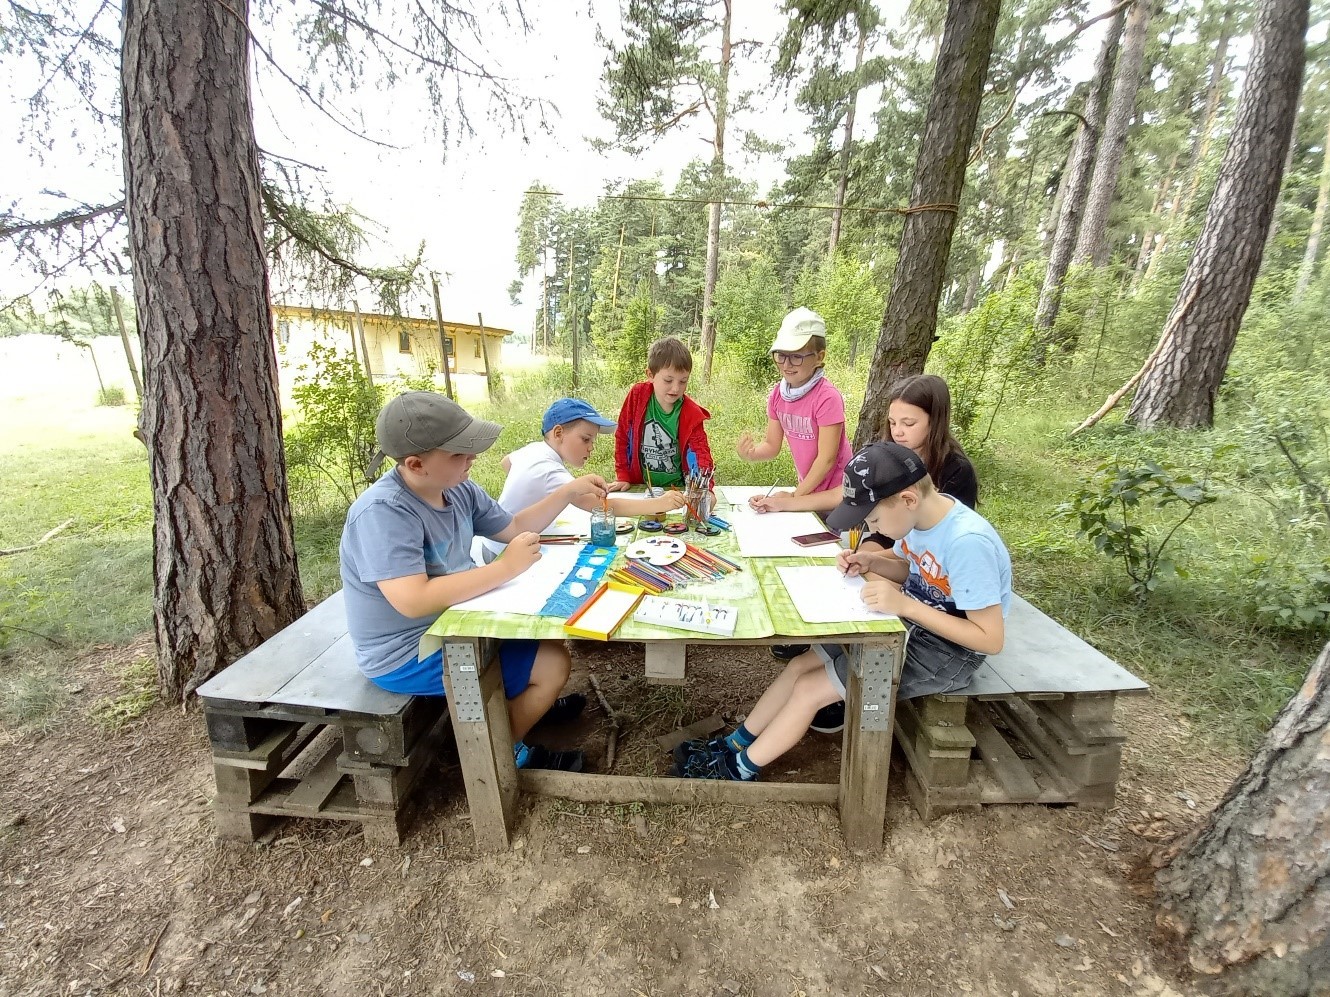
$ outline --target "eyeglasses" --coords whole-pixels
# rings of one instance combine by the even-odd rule
[[[797,368],[803,365],[806,359],[815,355],[815,351],[810,352],[800,353],[773,352],[772,356],[774,361],[778,365],[788,365]]]

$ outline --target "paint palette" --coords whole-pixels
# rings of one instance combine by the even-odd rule
[[[631,559],[644,561],[652,565],[668,565],[683,557],[687,546],[685,541],[669,536],[652,536],[636,541],[624,549],[625,556]]]

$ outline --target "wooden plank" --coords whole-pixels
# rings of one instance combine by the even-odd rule
[[[267,698],[288,706],[318,707],[330,711],[389,716],[401,714],[413,697],[383,690],[365,678],[357,666],[354,647],[350,634],[344,634],[330,646],[306,661],[307,665]]]
[[[1026,764],[1008,744],[999,731],[988,722],[981,709],[974,710],[969,721],[969,728],[975,739],[979,755],[1001,787],[1004,795],[1002,802],[1033,802],[1041,795],[1041,789],[1030,773]]]
[[[614,804],[634,802],[683,805],[714,804],[757,805],[771,803],[835,804],[840,789],[836,784],[767,782],[759,780],[749,782],[633,776],[623,776],[524,769],[517,772],[522,791],[538,795],[556,797],[585,802]]]
[[[267,701],[293,677],[347,632],[343,595],[340,590],[197,689],[200,698],[259,704]]]
[[[645,643],[645,673],[648,683],[656,685],[683,685],[686,681],[686,641],[651,641]]]
[[[852,661],[861,663],[861,667],[851,667],[848,678],[845,716],[846,722],[838,798],[843,833],[847,846],[853,850],[875,852],[882,850],[896,699],[903,659],[904,640],[901,634],[874,635],[851,651]],[[887,680],[886,702],[875,703],[888,714],[881,729],[864,729],[863,723],[866,686],[870,689],[876,688]],[[874,663],[885,653],[888,675],[879,675],[880,666]]]
[[[1028,706],[1018,700],[1003,702],[996,702],[991,705],[1007,725],[1010,731],[1021,739],[1023,745],[1043,767],[1050,782],[1055,783],[1058,789],[1069,796],[1077,786],[1063,771],[1056,758],[1057,745],[1039,726]]]
[[[1003,697],[1013,695],[1015,691],[1008,682],[999,675],[990,662],[990,658],[985,658],[975,672],[968,686],[954,695],[976,698],[993,697]],[[1010,639],[1010,631],[1007,638]]]
[[[1146,691],[1148,685],[1019,596],[1013,595],[1005,626],[1005,646],[1000,654],[988,656],[987,661],[993,671],[1019,693],[1063,692],[1068,693],[1111,691]]]
[[[512,737],[505,704],[498,712],[491,710],[482,685],[482,720],[460,720],[450,664],[455,657],[461,660],[466,647],[471,647],[471,662],[479,669],[479,642],[474,638],[450,638],[444,646],[445,658],[444,677],[449,711],[460,759],[477,850],[482,853],[508,850],[516,797],[509,799],[509,779],[500,777],[500,766],[505,764],[514,773],[510,783],[517,785],[512,755]],[[496,662],[487,669],[481,669],[481,678],[488,671],[499,672]]]
[[[674,748],[685,741],[706,738],[723,729],[725,725],[722,717],[717,713],[709,717],[655,738],[665,753],[671,753]]]
[[[344,776],[337,768],[338,745],[334,743],[329,745],[326,751],[310,773],[301,780],[299,786],[290,793],[286,800],[287,812],[304,816],[317,816]]]
[[[242,752],[213,748],[213,760],[215,764],[260,770],[278,771],[283,763],[285,750],[294,743],[303,731],[307,737],[313,736],[313,725],[298,725],[290,723],[277,730],[257,747],[249,751]]]

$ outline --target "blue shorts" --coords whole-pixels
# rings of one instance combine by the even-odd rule
[[[441,648],[423,660],[417,656],[391,672],[370,678],[373,683],[387,691],[413,695],[445,697],[443,677],[443,656]],[[503,640],[499,647],[499,657],[506,698],[511,699],[521,694],[529,685],[539,640]]]

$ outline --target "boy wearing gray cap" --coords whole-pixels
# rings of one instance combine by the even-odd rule
[[[414,390],[385,404],[375,424],[379,448],[398,463],[368,489],[349,508],[339,548],[348,626],[362,672],[377,685],[392,692],[444,696],[442,652],[419,659],[419,639],[446,608],[484,593],[524,572],[540,558],[539,534],[568,503],[604,497],[605,480],[592,474],[573,480],[514,516],[506,512],[468,476],[473,461],[498,439],[502,426],[473,417],[453,401],[433,392]],[[562,641],[506,640],[500,643],[500,659],[518,767],[581,770],[584,758],[581,751],[554,751],[524,742],[523,737],[538,720],[571,720],[585,704],[584,696],[558,697],[570,673],[570,658]],[[505,554],[490,564],[478,568],[469,556],[474,536],[490,537],[508,544]]]
[[[841,531],[866,521],[869,529],[899,539],[890,551],[842,551],[837,560],[841,572],[866,579],[861,598],[868,607],[898,616],[908,628],[906,655],[898,696],[902,699],[956,691],[966,686],[985,655],[1001,651],[1011,594],[1010,555],[993,527],[978,513],[936,490],[919,455],[894,442],[877,442],[860,449],[845,469],[841,502],[826,519],[829,529]],[[849,660],[841,645],[822,644],[795,657],[754,706],[742,726],[724,738],[686,742],[675,750],[676,772],[685,778],[756,779],[763,768],[799,742],[820,708],[845,699]]]

